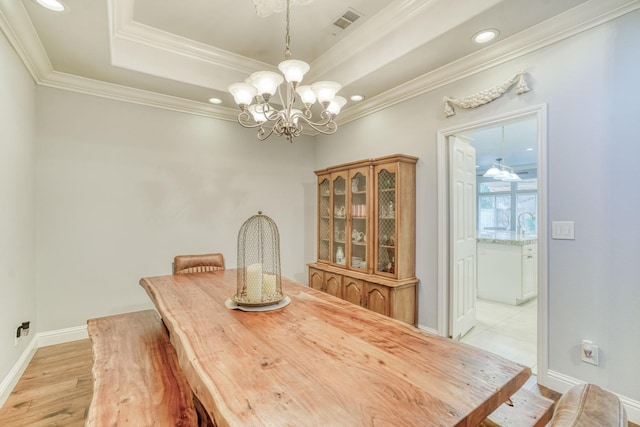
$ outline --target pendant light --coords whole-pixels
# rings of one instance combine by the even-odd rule
[[[517,175],[512,167],[507,166],[504,160],[505,152],[505,128],[506,127],[502,126],[502,158],[497,158],[490,169],[487,170],[483,175],[483,177],[490,178],[497,180],[511,182],[521,181],[521,178]]]

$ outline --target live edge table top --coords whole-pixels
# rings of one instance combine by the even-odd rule
[[[452,340],[423,332],[411,326],[294,282],[282,277],[282,287],[292,303],[275,311],[249,312],[228,309],[224,302],[235,293],[237,269],[214,272],[143,278],[140,282],[160,313],[168,329],[181,366],[194,392],[217,426],[454,426],[476,426],[524,384],[531,373],[530,369],[495,355]]]

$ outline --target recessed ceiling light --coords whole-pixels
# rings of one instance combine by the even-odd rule
[[[490,42],[494,39],[500,34],[499,30],[495,29],[487,29],[479,32],[475,34],[472,38],[473,42],[478,44],[482,44]]]
[[[221,104],[222,102],[222,100],[218,98],[210,98],[209,101],[210,103],[215,104]]]
[[[363,95],[354,95],[349,98],[353,101],[356,102],[358,102],[364,100],[365,96]]]
[[[532,151],[535,149],[533,148],[527,148],[526,151]]]
[[[34,0],[34,2],[50,10],[57,12],[63,12],[69,10],[68,6],[66,4],[59,0]]]

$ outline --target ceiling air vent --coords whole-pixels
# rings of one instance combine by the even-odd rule
[[[341,30],[344,30],[363,15],[351,8],[350,8],[333,22],[333,26],[337,27]]]

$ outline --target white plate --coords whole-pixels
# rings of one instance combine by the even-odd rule
[[[292,300],[287,296],[280,301],[276,304],[264,306],[240,306],[234,301],[230,298],[226,300],[225,304],[228,309],[236,309],[248,312],[260,312],[276,310],[284,307],[288,305]]]

